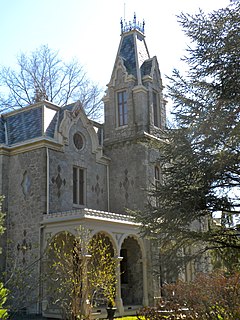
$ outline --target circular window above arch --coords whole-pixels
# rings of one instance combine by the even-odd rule
[[[74,144],[77,149],[80,150],[83,148],[84,144],[84,140],[83,136],[79,133],[78,132],[74,134],[73,139]]]

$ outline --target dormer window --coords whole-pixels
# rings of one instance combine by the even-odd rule
[[[118,126],[122,126],[127,125],[127,120],[128,122],[127,115],[128,117],[127,102],[127,93],[125,89],[124,91],[117,92],[117,110],[118,122]]]

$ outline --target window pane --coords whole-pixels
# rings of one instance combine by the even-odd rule
[[[126,91],[124,91],[122,92],[123,96],[123,100],[125,104],[127,101],[127,96]]]
[[[118,120],[118,124],[119,126],[126,125],[127,123],[127,95],[126,91],[121,91],[123,92],[118,92],[117,96]]]
[[[73,203],[76,204],[77,204],[77,168],[74,167],[73,170]]]
[[[77,167],[73,167],[73,203],[83,205],[84,203],[84,197],[85,193],[84,186],[85,188],[84,175],[84,169],[79,168]]]
[[[83,169],[79,169],[79,204],[84,204],[84,171]]]
[[[118,95],[118,100],[121,105],[122,102],[122,92],[119,92]]]
[[[123,107],[124,107],[123,118],[123,124],[126,125],[127,123],[127,114],[128,116],[127,111],[127,104],[125,103]]]
[[[157,126],[158,126],[158,119],[157,104],[157,95],[154,91],[153,94],[153,109],[154,125]]]
[[[158,167],[156,165],[155,168],[155,178],[156,180],[160,180],[160,172]]]

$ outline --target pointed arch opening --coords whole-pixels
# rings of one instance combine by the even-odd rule
[[[109,236],[102,232],[97,232],[92,238],[90,244],[90,250],[89,252],[92,256],[90,270],[96,273],[96,277],[102,278],[95,282],[98,283],[98,287],[94,288],[94,292],[92,294],[92,305],[96,308],[102,308],[107,306],[108,300],[107,295],[112,296],[113,299],[115,299],[116,287],[116,266],[114,258],[115,252],[113,244]],[[91,275],[92,280],[94,280],[94,274]]]
[[[74,256],[74,252],[75,238],[72,234],[66,231],[62,231],[53,236],[53,237],[49,242],[47,250],[47,258],[44,264],[43,269],[46,278],[45,279],[43,287],[43,297],[46,305],[43,309],[44,312],[60,314],[62,317],[64,307],[60,301],[66,301],[66,305],[67,304],[71,303],[69,295],[67,285],[65,288],[67,290],[64,290],[63,281],[64,277],[68,277],[70,274],[70,272],[74,273],[74,266],[76,267],[77,262]],[[58,289],[62,287],[62,290]]]
[[[68,318],[72,315],[87,314],[91,311],[91,306],[105,309],[110,298],[115,299],[116,293],[116,269],[117,263],[114,246],[111,239],[107,235],[102,232],[92,235],[91,230],[79,227],[78,232],[75,236],[65,231],[59,233],[52,238],[48,246],[48,257],[46,262],[45,271],[47,276],[44,293],[45,297],[46,305],[45,311],[50,315],[55,313],[64,317]]]
[[[140,246],[138,242],[135,238],[128,236],[124,241],[121,247],[120,254],[123,259],[120,264],[121,280],[121,295],[123,302],[123,306],[130,305],[141,305],[143,300],[143,273],[142,254]]]

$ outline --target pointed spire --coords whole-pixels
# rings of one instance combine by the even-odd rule
[[[122,18],[121,19],[120,23],[121,27],[121,34],[134,30],[137,30],[144,34],[145,23],[144,19],[142,23],[138,22],[140,21],[137,22],[136,17],[136,13],[134,13],[133,21],[130,21],[127,23],[124,18],[124,22]]]

